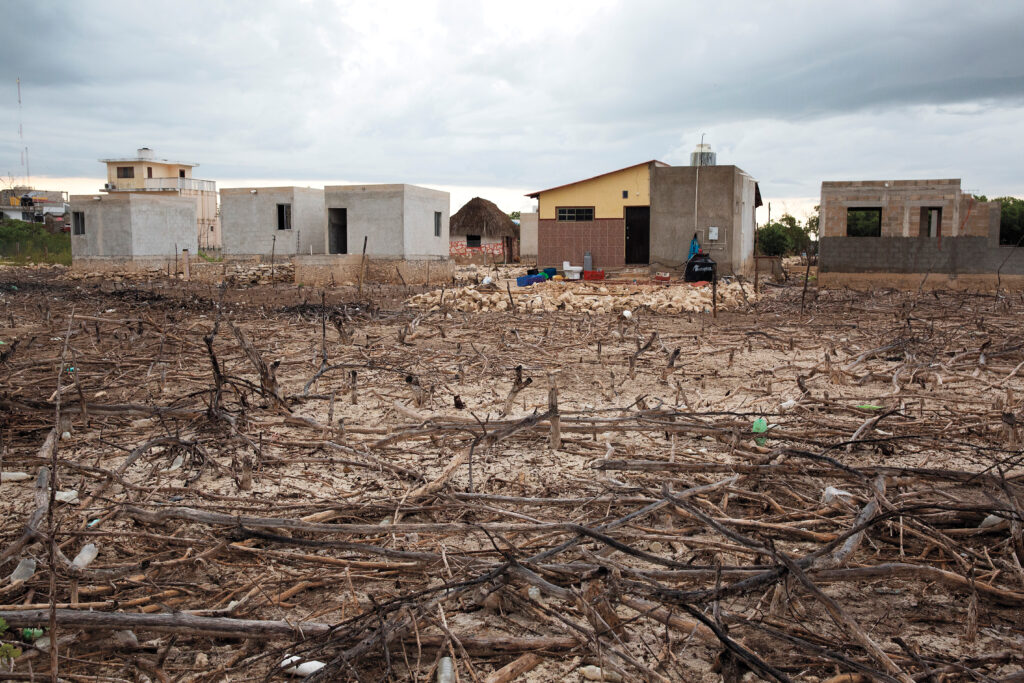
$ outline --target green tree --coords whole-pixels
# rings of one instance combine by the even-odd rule
[[[521,217],[521,212],[517,210],[513,211],[508,214],[511,219],[515,220],[519,220]]]
[[[998,197],[991,201],[999,201],[1001,205],[1000,238],[1000,244],[1005,245],[1020,246],[1024,245],[1024,199],[1006,196],[1008,197]]]
[[[771,256],[783,256],[787,252],[788,244],[788,239],[784,225],[777,222],[773,222],[758,230],[757,237],[757,249],[760,254]]]

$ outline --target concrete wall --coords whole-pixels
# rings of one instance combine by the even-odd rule
[[[881,236],[886,237],[919,237],[921,230],[921,207],[942,208],[941,234],[945,236],[959,236],[961,229],[961,207],[965,198],[961,192],[959,179],[934,179],[929,180],[850,181],[822,182],[820,208],[820,228],[822,237],[847,236],[847,211],[852,208],[880,208],[882,212]],[[988,225],[974,223],[973,231],[964,234],[988,235]]]
[[[404,254],[406,259],[419,259],[427,257],[447,257],[449,253],[449,235],[450,201],[449,193],[411,185],[404,185]],[[440,213],[440,235],[435,237],[435,213]]]
[[[403,218],[404,186],[399,184],[384,185],[348,186],[328,186],[324,188],[326,209],[343,208],[347,209],[347,249],[350,254],[361,254],[364,236],[367,240],[367,255],[381,258],[400,258],[404,256]],[[326,254],[328,237],[325,233],[324,241]]]
[[[539,213],[535,212],[520,214],[520,256],[524,260],[536,259],[538,252],[538,223]]]
[[[701,246],[718,265],[718,272],[723,275],[739,273],[749,274],[753,269],[754,209],[756,181],[735,165],[694,167],[656,167],[651,175],[651,266],[681,267],[686,263],[690,242],[695,232]],[[718,227],[718,240],[710,241],[708,227]],[[694,205],[695,189],[697,193],[696,214]]]
[[[89,195],[71,196],[71,213],[82,211],[85,219],[85,235],[71,235],[73,262],[91,259],[151,259],[172,258],[184,248],[195,254],[198,248],[196,229],[196,205],[192,199],[173,196],[163,196],[144,193],[119,193],[112,195],[98,195],[98,200]]]
[[[318,254],[324,253],[326,218],[323,190],[297,187],[268,187],[264,188],[234,188],[221,190],[221,220],[223,236],[223,251],[225,255],[274,255],[288,256],[298,254]],[[288,230],[277,230],[277,204],[291,204],[292,228]]]
[[[324,191],[326,209],[343,208],[347,209],[347,246],[349,254],[361,254],[364,236],[367,240],[367,255],[376,258],[438,259],[448,257],[448,226],[450,211],[449,193],[405,184],[356,186],[327,186]],[[435,212],[441,212],[441,236],[434,236]],[[330,237],[324,232],[324,254]]]
[[[822,184],[819,272],[821,284],[869,286],[919,286],[922,281],[931,280],[931,286],[986,287],[985,283],[995,283],[997,272],[1002,280],[1024,275],[1024,249],[999,245],[1000,205],[996,202],[980,202],[960,191],[960,180],[935,180],[827,182]],[[881,236],[847,236],[847,211],[852,208],[881,208]],[[939,235],[930,236],[926,225],[922,227],[922,207],[942,208]],[[867,274],[893,275],[891,279],[872,277]],[[954,282],[963,277],[964,283]]]

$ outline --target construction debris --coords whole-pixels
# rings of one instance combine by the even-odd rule
[[[583,313],[604,314],[642,310],[654,313],[675,314],[687,312],[709,312],[713,309],[711,283],[696,287],[679,283],[674,286],[656,285],[595,285],[579,282],[549,282],[529,286],[528,288],[500,287],[496,284],[463,287],[426,292],[410,298],[407,305],[435,312],[443,309],[466,312],[509,311]],[[732,281],[728,283],[720,282],[717,288],[718,306],[723,309],[742,309],[757,299],[748,285],[746,289],[738,282]]]

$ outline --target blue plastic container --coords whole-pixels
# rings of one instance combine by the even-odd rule
[[[554,267],[543,268],[543,273],[547,274],[547,280],[557,274],[557,269]]]
[[[535,275],[526,275],[517,277],[517,286],[524,287],[537,283],[545,281],[545,276],[541,274],[537,274]]]

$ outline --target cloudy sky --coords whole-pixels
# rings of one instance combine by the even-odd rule
[[[531,207],[523,194],[654,158],[683,165],[703,133],[723,164],[737,164],[757,178],[775,213],[788,208],[799,215],[813,205],[823,179],[963,178],[964,188],[989,195],[1024,195],[1021,165],[1024,131],[1024,3],[1014,1],[690,2],[520,0],[479,2],[436,0],[351,2],[335,1],[116,2],[5,0],[8,28],[0,45],[0,176],[23,176],[15,78],[22,78],[24,132],[35,186],[93,192],[105,173],[97,158],[132,154],[138,146],[152,146],[160,157],[199,161],[195,176],[215,180],[223,187],[254,183],[319,185],[349,182],[408,182],[450,189],[454,210],[475,193],[495,200],[506,211]]]

